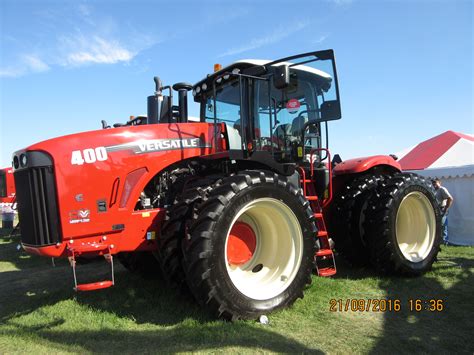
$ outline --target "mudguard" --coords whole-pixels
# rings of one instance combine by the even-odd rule
[[[373,156],[350,159],[342,162],[336,165],[333,171],[334,176],[338,176],[352,174],[361,173],[365,171],[369,170],[377,166],[390,170],[401,171],[401,165],[395,160],[391,156],[383,155],[377,155]]]

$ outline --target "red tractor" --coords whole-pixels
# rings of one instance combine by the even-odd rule
[[[16,193],[14,180],[13,173],[13,168],[4,168],[0,170],[0,202],[3,206],[3,204],[12,204],[15,199],[15,193]]]
[[[198,302],[216,316],[228,319],[251,319],[293,303],[311,281],[311,275],[332,276],[336,271],[333,247],[353,263],[367,263],[386,273],[417,275],[429,269],[437,255],[441,238],[440,215],[431,186],[422,177],[400,172],[400,165],[390,156],[374,156],[341,162],[338,156],[331,161],[328,145],[328,121],[341,118],[339,91],[333,50],[324,50],[271,61],[251,60],[237,62],[225,68],[218,68],[195,85],[180,83],[167,87],[155,76],[156,92],[148,100],[148,114],[111,127],[103,120],[103,129],[55,138],[15,152],[13,156],[23,247],[28,252],[49,257],[68,257],[74,269],[75,290],[91,290],[112,286],[114,255],[128,269],[144,273],[162,273],[173,286],[190,290]],[[76,260],[102,255],[112,266],[111,280],[80,284],[76,278]],[[200,122],[188,122],[187,95],[189,90],[200,107]],[[173,90],[177,92],[179,105],[173,105]]]

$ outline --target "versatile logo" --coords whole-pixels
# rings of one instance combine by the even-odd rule
[[[90,222],[90,210],[86,209],[81,209],[83,210],[70,211],[69,214],[69,223],[72,224],[82,223],[86,223]]]
[[[145,140],[122,144],[120,145],[106,147],[106,152],[111,152],[125,150],[132,150],[136,154],[140,154],[149,153],[172,150],[188,149],[197,148],[208,148],[212,146],[206,143],[199,138],[185,138],[183,139],[163,139]]]

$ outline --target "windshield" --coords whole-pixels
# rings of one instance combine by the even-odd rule
[[[216,116],[217,122],[224,122],[233,124],[240,119],[240,104],[239,85],[237,80],[222,86],[216,89],[216,103],[214,108],[214,98],[212,97],[207,98],[204,113],[205,122],[214,122],[214,109]]]

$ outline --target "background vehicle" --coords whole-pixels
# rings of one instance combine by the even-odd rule
[[[13,173],[13,168],[4,168],[0,170],[0,203],[12,203],[15,197],[15,193],[16,193],[14,180]]]
[[[15,187],[13,173],[13,168],[5,168],[0,170],[0,213],[1,227],[4,228],[9,229],[13,228],[14,224],[15,213],[14,209],[16,206],[14,205],[15,201]]]
[[[155,77],[156,93],[148,98],[148,114],[110,128],[104,121],[103,130],[81,133],[48,140],[16,152],[13,157],[24,248],[29,252],[51,257],[68,257],[74,270],[75,289],[92,290],[113,285],[113,254],[130,270],[155,274],[160,267],[169,283],[184,290],[189,288],[196,300],[214,314],[228,319],[251,318],[291,304],[301,295],[313,272],[321,276],[331,276],[337,271],[330,236],[336,240],[336,248],[352,262],[373,264],[378,270],[389,273],[419,274],[429,269],[439,249],[440,235],[440,215],[430,186],[419,176],[401,173],[399,164],[391,156],[376,156],[344,161],[330,159],[327,121],[341,118],[338,82],[333,50],[325,50],[272,61],[242,61],[217,70],[195,85],[180,83],[166,87]],[[112,266],[112,279],[93,283],[77,284],[76,259],[103,255]],[[201,109],[200,122],[188,122],[187,94],[190,90]],[[173,90],[178,92],[178,106],[173,106]]]

